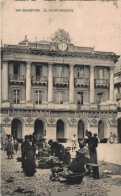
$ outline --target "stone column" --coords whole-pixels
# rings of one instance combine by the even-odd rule
[[[95,93],[94,88],[94,66],[90,66],[90,104],[95,102],[94,93]]]
[[[50,63],[48,65],[48,102],[52,103],[53,101],[53,65],[54,64]]]
[[[31,62],[27,62],[26,65],[26,103],[30,103],[31,101]]]
[[[110,67],[110,100],[113,101],[114,101],[114,67]]]
[[[119,88],[119,93],[121,93],[121,85]]]
[[[114,90],[114,99],[116,102],[116,97],[118,93],[118,89],[117,86]]]
[[[7,61],[3,61],[2,66],[2,101],[4,102],[8,102],[8,62]]]
[[[70,103],[74,103],[74,64],[70,64],[70,72],[69,85],[69,101]]]

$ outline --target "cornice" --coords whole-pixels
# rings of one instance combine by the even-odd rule
[[[57,50],[56,51],[52,51],[49,49],[30,48],[28,47],[24,48],[20,46],[14,47],[16,46],[12,47],[6,46],[8,47],[3,48],[3,53],[16,53],[29,54],[40,55],[51,56],[55,57],[53,56],[64,57],[80,57],[91,58],[95,58],[110,59],[114,61],[115,63],[119,60],[117,59],[121,56],[114,54],[116,53],[106,52],[85,52],[69,51],[63,51],[65,52]]]

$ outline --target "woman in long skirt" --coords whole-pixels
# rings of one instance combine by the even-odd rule
[[[29,141],[27,145],[26,146],[25,161],[25,175],[29,176],[33,176],[36,171],[35,168],[35,153],[36,149],[34,144],[33,143],[33,137],[31,134],[29,137]]]

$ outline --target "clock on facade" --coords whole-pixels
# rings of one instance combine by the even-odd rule
[[[62,51],[65,51],[67,48],[67,44],[63,42],[60,42],[58,46],[58,49]]]

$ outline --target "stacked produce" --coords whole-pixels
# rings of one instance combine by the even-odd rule
[[[57,158],[59,157],[50,156],[48,157],[40,157],[38,158],[39,168],[46,169],[52,168],[56,166],[62,166],[60,165],[64,162],[62,162]]]

